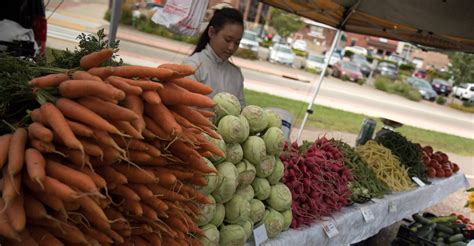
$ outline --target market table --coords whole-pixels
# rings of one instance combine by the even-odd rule
[[[469,184],[464,174],[459,172],[448,178],[440,179],[433,179],[431,185],[426,185],[407,192],[398,192],[387,195],[382,199],[374,199],[373,201],[363,204],[355,204],[344,208],[330,218],[326,218],[326,223],[331,222],[338,229],[338,234],[330,238],[325,233],[323,229],[323,221],[314,224],[310,227],[304,227],[297,230],[291,229],[282,233],[277,237],[264,243],[265,246],[275,245],[288,246],[292,245],[296,246],[309,245],[335,245],[340,246],[359,242],[368,238],[376,234],[382,229],[413,214],[431,206],[439,202],[448,195],[457,191],[463,188],[467,188]],[[367,222],[362,213],[363,209],[366,214]],[[370,213],[374,215],[370,221]]]

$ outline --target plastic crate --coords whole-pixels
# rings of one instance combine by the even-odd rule
[[[396,239],[392,242],[391,246],[410,246],[414,245],[421,246],[434,246],[438,245],[434,242],[419,237],[409,229],[408,225],[401,225],[399,228]]]

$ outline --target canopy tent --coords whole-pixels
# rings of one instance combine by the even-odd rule
[[[408,42],[426,49],[434,48],[474,53],[474,4],[473,0],[347,0],[259,0],[262,2],[306,18],[328,25],[337,29],[331,48],[326,57],[331,57],[336,45],[339,41],[342,31],[350,32]],[[297,142],[300,138],[305,124],[312,111],[312,107],[321,85],[329,62],[326,58],[326,63],[319,77],[319,81],[313,92],[305,115],[297,136]]]

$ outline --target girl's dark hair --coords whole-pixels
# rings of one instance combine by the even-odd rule
[[[214,14],[209,23],[204,31],[201,35],[199,39],[195,49],[192,54],[202,51],[206,46],[209,42],[210,38],[208,34],[209,28],[211,25],[216,31],[216,32],[220,31],[226,24],[240,24],[244,27],[242,14],[237,10],[233,8],[224,8],[219,10],[215,10]]]

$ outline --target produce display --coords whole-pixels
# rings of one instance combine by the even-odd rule
[[[376,138],[376,142],[387,148],[391,150],[394,155],[397,156],[401,164],[408,168],[409,176],[412,177],[417,177],[425,183],[429,183],[427,176],[425,173],[425,166],[422,161],[421,154],[417,145],[408,140],[404,136],[397,132],[393,131],[389,131],[381,135]]]
[[[450,162],[448,155],[440,151],[433,152],[433,148],[431,146],[427,146],[423,147],[419,146],[421,150],[422,161],[426,167],[426,175],[431,178],[436,177],[440,178],[445,177],[450,177],[454,173],[459,172],[459,166],[455,163]]]
[[[212,234],[212,227],[199,228],[197,223],[211,222],[214,216],[204,216],[217,208],[214,199],[197,191],[204,186],[213,185],[217,171],[204,157],[226,155],[202,134],[218,137],[209,118],[214,114],[200,109],[211,109],[216,103],[204,95],[213,92],[211,88],[192,80],[183,78],[195,72],[193,68],[186,65],[162,64],[158,68],[138,66],[112,66],[96,67],[111,59],[113,49],[103,49],[84,55],[80,60],[80,66],[64,70],[53,68],[41,68],[34,64],[14,58],[2,57],[2,73],[12,77],[1,81],[3,90],[17,88],[14,94],[1,98],[3,123],[12,129],[2,128],[2,133],[9,132],[0,137],[1,198],[0,203],[0,234],[7,246],[21,241],[22,245],[73,245],[78,244],[107,245],[114,244],[135,245],[202,245],[198,239]],[[6,104],[6,98],[20,100],[24,104],[19,106],[16,100]]]
[[[283,181],[290,189],[293,201],[292,205],[293,219],[291,223],[291,228],[297,228],[303,225],[309,225],[321,217],[330,215],[348,204],[351,193],[349,189],[349,183],[353,180],[351,170],[344,166],[344,160],[343,155],[335,145],[324,137],[318,139],[313,143],[307,142],[300,146],[296,142],[285,146],[284,151],[280,157],[284,164],[285,168]]]
[[[421,214],[417,213],[412,216],[413,222],[408,225],[401,225],[397,238],[394,240],[393,245],[405,245],[409,244],[424,245],[455,245],[459,246],[466,245],[471,239],[472,225],[469,219],[464,217],[463,215],[458,215],[454,213],[448,216],[439,216],[429,213],[425,213]]]
[[[330,141],[337,146],[338,149],[342,152],[344,159],[344,165],[352,171],[353,180],[350,183],[350,190],[352,194],[350,200],[354,202],[362,203],[366,202],[375,197],[379,198],[386,194],[390,192],[388,185],[379,179],[377,177],[374,171],[368,167],[368,165],[364,159],[350,146],[342,141],[338,140],[331,139]]]
[[[224,152],[225,156],[210,155],[209,159],[217,170],[217,176],[208,176],[216,182],[208,182],[208,185],[201,188],[217,202],[203,211],[199,225],[203,231],[212,233],[211,240],[207,238],[200,241],[205,245],[230,245],[243,245],[252,235],[254,226],[265,224],[268,237],[272,238],[288,228],[292,217],[291,209],[291,192],[284,184],[280,182],[285,168],[279,159],[285,140],[281,129],[277,122],[281,122],[276,114],[253,105],[248,105],[242,109],[238,100],[234,95],[227,93],[218,93],[213,98],[217,104],[213,121],[217,126],[217,133],[223,138],[212,140],[217,147]]]
[[[408,168],[401,164],[398,158],[392,153],[390,149],[386,148],[372,140],[369,140],[363,145],[356,147],[356,151],[366,162],[370,168],[374,171],[376,175],[381,181],[385,182],[392,191],[405,191],[411,189],[415,187],[409,176],[408,172]]]

